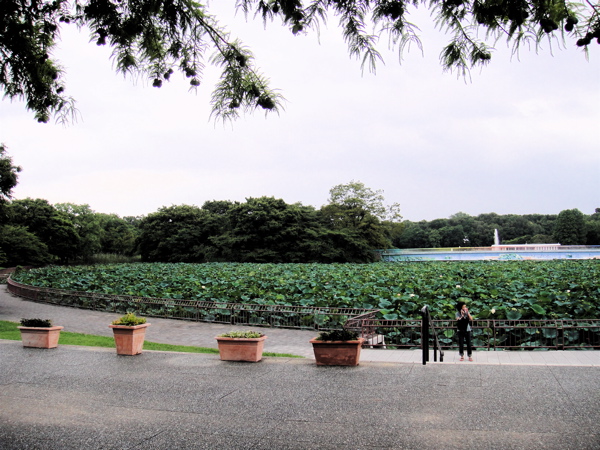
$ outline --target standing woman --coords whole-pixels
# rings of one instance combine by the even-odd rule
[[[471,324],[473,319],[465,303],[461,301],[456,304],[457,311],[456,315],[459,345],[460,361],[464,361],[464,344],[466,339],[467,350],[467,354],[469,361],[473,361],[472,356],[471,331]]]

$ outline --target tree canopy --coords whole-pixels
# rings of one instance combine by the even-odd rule
[[[18,179],[18,174],[21,170],[21,166],[14,166],[12,159],[8,154],[4,145],[5,144],[0,144],[0,209],[2,205],[12,197],[12,189],[17,185]]]
[[[140,220],[139,250],[143,261],[156,262],[211,262],[215,261],[246,262],[362,262],[374,260],[373,248],[386,248],[392,243],[386,234],[387,228],[375,217],[363,212],[368,219],[357,225],[349,223],[340,224],[331,219],[330,204],[316,211],[315,207],[298,204],[287,204],[284,200],[271,197],[250,198],[243,202],[212,201],[205,203],[202,207],[183,205],[164,207]]]
[[[374,191],[359,181],[351,180],[349,183],[337,185],[330,189],[330,193],[329,204],[346,210],[351,217],[353,222],[357,223],[364,219],[367,213],[381,220],[400,221],[402,218],[400,214],[400,205],[397,203],[387,206],[384,203],[383,190]]]
[[[252,52],[222,26],[207,5],[188,0],[3,0],[0,4],[0,84],[6,97],[22,99],[40,122],[47,122],[52,114],[66,121],[74,110],[74,100],[68,96],[63,69],[52,53],[60,37],[61,28],[67,26],[88,27],[93,43],[111,46],[116,71],[146,77],[159,89],[177,71],[187,77],[192,90],[199,86],[207,62],[221,69],[221,75],[212,95],[213,116],[220,119],[234,119],[243,111],[251,111],[257,108],[276,112],[281,109],[282,97],[256,68]],[[492,56],[493,44],[504,37],[516,53],[523,44],[540,44],[545,38],[587,49],[595,38],[600,44],[600,5],[589,0],[581,4],[563,0],[412,0],[237,0],[231,4],[250,17],[258,17],[266,21],[279,20],[295,34],[317,31],[332,17],[336,17],[351,55],[359,58],[364,66],[373,71],[382,58],[378,48],[380,40],[391,42],[402,53],[412,44],[421,46],[418,26],[409,21],[410,12],[419,7],[430,9],[439,29],[449,34],[449,42],[441,51],[440,60],[444,68],[466,74],[472,66],[488,64]]]
[[[557,217],[554,233],[555,239],[562,244],[567,245],[575,245],[585,243],[586,237],[586,223],[584,214],[577,209],[562,210]]]

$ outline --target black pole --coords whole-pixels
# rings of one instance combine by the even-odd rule
[[[421,311],[423,317],[422,322],[421,336],[422,354],[422,364],[425,365],[429,359],[429,320],[428,307],[424,306]]]

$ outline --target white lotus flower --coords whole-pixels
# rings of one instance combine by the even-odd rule
[[[495,310],[493,307],[491,310],[491,314],[495,314]]]

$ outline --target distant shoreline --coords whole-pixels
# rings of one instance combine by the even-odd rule
[[[404,249],[377,250],[383,262],[428,261],[453,261],[504,260],[534,260],[538,261],[555,260],[577,260],[600,259],[600,246],[562,246],[558,244],[519,244],[515,245],[496,245],[488,247],[475,247]]]

